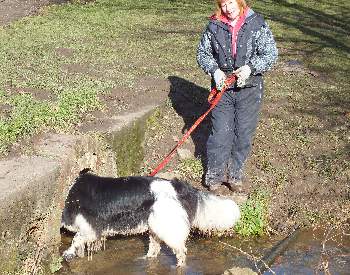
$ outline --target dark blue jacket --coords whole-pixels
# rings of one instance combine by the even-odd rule
[[[203,70],[213,77],[215,71],[219,68],[225,72],[229,73],[244,65],[249,65],[253,73],[246,83],[246,86],[255,86],[262,82],[262,73],[270,69],[277,59],[278,52],[276,46],[273,36],[267,24],[264,20],[262,16],[249,9],[246,19],[238,33],[237,40],[237,48],[235,57],[232,56],[231,41],[231,34],[227,25],[219,20],[211,19],[207,27],[203,34],[197,50],[197,59],[198,63]]]

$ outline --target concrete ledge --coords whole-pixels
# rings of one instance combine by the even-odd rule
[[[88,167],[92,169],[98,174],[108,176],[115,176],[119,175],[118,158],[125,159],[130,157],[127,151],[120,152],[114,147],[131,141],[122,138],[130,139],[127,133],[133,133],[135,125],[142,125],[137,127],[137,131],[145,131],[145,120],[157,105],[143,107],[140,111],[123,115],[112,117],[113,123],[96,133],[86,133],[75,136],[71,135],[51,134],[34,146],[34,156],[21,156],[17,158],[6,160],[0,162],[0,257],[7,260],[0,260],[0,274],[32,274],[37,272],[39,267],[44,268],[43,262],[49,262],[58,257],[58,246],[60,242],[60,221],[65,199],[70,186],[81,170]],[[138,152],[143,140],[143,136],[136,138]]]

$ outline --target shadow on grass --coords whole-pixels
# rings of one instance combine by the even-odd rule
[[[278,0],[274,1],[266,0],[262,0],[253,7],[266,18],[276,23],[283,25],[285,30],[280,30],[280,33],[275,32],[276,40],[279,46],[283,47],[287,46],[284,51],[280,51],[280,57],[293,58],[299,58],[318,71],[322,71],[330,75],[335,78],[344,77],[350,73],[350,69],[348,61],[348,55],[350,52],[350,27],[349,29],[350,21],[349,17],[350,5],[344,1],[337,1],[341,3],[331,3],[325,0],[315,2],[303,1],[292,1],[295,3],[285,0]],[[317,2],[317,6],[312,4]]]
[[[349,5],[338,3],[332,3],[334,9],[338,10],[339,14],[333,14],[327,13],[321,10],[321,7],[318,9],[298,3],[290,3],[285,0],[276,0],[275,3],[279,6],[279,10],[285,8],[289,11],[286,15],[284,12],[269,12],[269,16],[265,12],[265,17],[273,21],[281,23],[287,26],[298,30],[305,34],[318,39],[317,42],[307,41],[320,47],[318,48],[328,47],[342,50],[346,52],[350,52],[350,47],[346,44],[342,38],[347,36],[350,34],[349,27],[350,21],[348,15],[347,15],[350,11]],[[271,6],[271,1],[260,1],[267,6]],[[321,6],[322,2],[327,3],[324,1],[320,1]]]
[[[275,33],[278,45],[283,47],[287,45],[288,49],[286,52],[280,51],[280,58],[289,58],[302,60],[305,65],[313,67],[327,78],[315,78],[312,83],[309,79],[301,85],[307,94],[295,99],[296,106],[290,110],[291,118],[295,115],[315,118],[322,126],[317,125],[309,126],[305,121],[304,128],[306,137],[309,133],[330,138],[331,131],[340,144],[333,146],[337,149],[337,153],[327,149],[327,144],[320,144],[313,157],[320,163],[317,169],[319,174],[324,174],[324,170],[331,169],[324,167],[332,165],[332,169],[338,170],[339,165],[346,169],[345,165],[349,160],[349,146],[346,140],[347,133],[350,129],[349,118],[350,97],[348,92],[349,82],[347,76],[350,72],[348,57],[350,50],[349,38],[350,34],[350,19],[349,15],[350,5],[348,1],[339,1],[332,3],[326,0],[314,1],[262,0],[254,6],[257,12],[263,14],[266,19],[283,26],[285,33]],[[323,85],[316,84],[324,81],[333,85],[337,88],[328,89]],[[309,88],[311,84],[316,87]]]
[[[175,76],[168,77],[171,85],[169,95],[168,95],[177,114],[183,118],[184,124],[182,131],[183,134],[186,133],[195,122],[209,107],[207,100],[209,90],[195,84],[185,79]],[[210,113],[192,133],[191,136],[195,146],[195,157],[199,158],[201,159],[204,171],[206,171],[206,143],[211,130]]]

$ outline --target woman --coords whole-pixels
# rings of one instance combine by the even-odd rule
[[[256,129],[263,92],[263,83],[262,74],[271,68],[273,64],[277,59],[277,48],[272,34],[263,17],[249,8],[244,0],[216,0],[216,12],[211,18],[198,46],[197,59],[199,66],[212,77],[212,87],[216,86],[218,90],[222,89],[227,75],[235,73],[238,78],[237,82],[226,91],[218,104],[212,111],[212,131],[207,142],[207,171],[205,177],[205,184],[210,191],[218,190],[224,182],[228,183],[232,190],[242,191],[243,166],[251,149],[253,135]]]

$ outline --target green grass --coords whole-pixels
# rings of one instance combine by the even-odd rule
[[[255,10],[263,14],[270,24],[272,28],[280,50],[280,59],[284,60],[293,59],[297,59],[301,61],[311,68],[325,73],[336,80],[346,80],[350,70],[350,62],[349,58],[350,48],[350,39],[348,26],[350,22],[349,17],[344,14],[344,11],[349,9],[350,4],[345,0],[339,0],[336,4],[325,0],[319,1],[312,0],[308,1],[282,0],[271,1],[253,1]]]
[[[17,141],[19,137],[29,136],[35,133],[40,129],[42,131],[53,128],[57,130],[64,129],[79,121],[79,115],[85,113],[89,110],[92,110],[100,106],[95,92],[88,90],[84,91],[79,89],[79,92],[71,91],[66,91],[59,94],[57,102],[52,103],[44,101],[35,100],[31,94],[20,94],[5,98],[7,99],[2,101],[12,107],[11,116],[5,119],[0,117],[0,152],[4,152],[8,146]]]
[[[75,2],[48,8],[40,16],[28,17],[12,24],[8,27],[0,29],[0,79],[1,101],[12,102],[10,111],[5,115],[0,112],[0,134],[2,138],[0,142],[0,153],[5,153],[7,148],[17,141],[49,128],[54,129],[67,130],[81,119],[83,114],[100,107],[97,98],[99,93],[107,92],[112,88],[118,86],[133,88],[135,80],[144,75],[160,76],[165,78],[173,73],[175,68],[186,68],[189,72],[195,68],[195,43],[203,26],[198,24],[199,18],[203,17],[203,8],[195,9],[190,2],[166,1],[141,1],[133,2],[125,1],[98,1],[86,4]],[[42,90],[54,95],[55,99],[45,102],[24,96],[24,99],[14,100],[18,96],[18,90],[29,89]],[[21,113],[18,109],[21,101],[27,102],[28,114]],[[191,19],[184,28],[183,23],[192,9]],[[35,120],[33,124],[28,121]]]
[[[266,233],[268,225],[268,197],[266,193],[267,192],[257,191],[251,195],[246,202],[243,203],[240,207],[241,213],[241,217],[234,229],[239,234],[243,236],[261,236]]]

